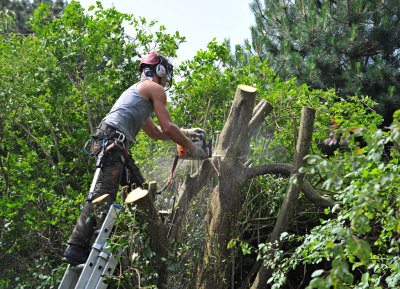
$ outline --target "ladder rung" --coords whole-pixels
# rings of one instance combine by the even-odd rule
[[[70,268],[68,269],[75,271],[80,271],[84,268],[85,264],[84,262],[83,264],[81,264],[74,266],[70,266]]]

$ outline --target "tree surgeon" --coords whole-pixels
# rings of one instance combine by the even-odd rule
[[[152,52],[142,58],[139,68],[141,75],[141,80],[123,92],[110,111],[103,119],[93,135],[93,148],[95,155],[99,156],[100,151],[104,152],[105,144],[113,140],[118,141],[119,147],[127,148],[132,143],[139,130],[143,129],[150,138],[157,140],[171,140],[187,149],[192,158],[202,158],[205,154],[202,148],[194,144],[190,139],[205,132],[200,128],[180,129],[172,120],[166,105],[167,101],[166,91],[172,86],[173,67],[164,56],[156,52]],[[77,223],[68,242],[68,246],[64,254],[63,261],[75,265],[85,263],[90,251],[90,242],[95,229],[96,222],[91,201],[104,194],[110,194],[111,202],[115,201],[125,168],[126,159],[122,149],[116,148],[103,155],[103,163],[100,174],[92,195],[88,197]],[[160,125],[156,125],[150,116],[154,111]]]

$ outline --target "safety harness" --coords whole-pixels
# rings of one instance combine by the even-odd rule
[[[86,150],[92,141],[90,138],[86,143],[84,147],[84,152],[87,154],[92,156],[97,154],[96,169],[95,175],[87,198],[88,201],[91,201],[93,197],[95,185],[96,185],[100,172],[104,164],[105,160],[110,154],[113,150],[120,150],[124,159],[125,168],[126,176],[126,183],[129,185],[135,184],[140,187],[145,188],[146,186],[145,181],[134,161],[131,155],[127,149],[125,144],[126,136],[121,132],[116,129],[113,138],[103,138],[101,143],[102,143],[100,150],[98,153],[93,150],[93,144],[90,153]]]

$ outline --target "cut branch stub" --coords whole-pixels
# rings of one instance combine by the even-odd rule
[[[314,123],[315,116],[315,112],[316,112],[314,108],[307,107],[303,107],[299,132],[298,141],[296,145],[296,150],[294,160],[294,164],[295,170],[299,170],[303,166],[306,164],[304,158],[308,153],[311,147],[313,127]]]
[[[248,129],[248,125],[252,117],[257,89],[256,88],[244,85],[239,85],[237,88],[235,97],[225,125],[220,135],[219,140],[220,140],[217,146],[216,153],[221,155],[227,152],[227,156],[232,157],[238,157],[241,151],[237,149],[241,148],[242,139],[247,138]]]

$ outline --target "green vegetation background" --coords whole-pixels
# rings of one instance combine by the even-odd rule
[[[44,4],[35,11],[29,23],[32,34],[16,34],[9,12],[0,12],[0,215],[0,288],[56,288],[66,267],[60,260],[66,242],[86,197],[94,169],[94,161],[84,154],[83,147],[96,126],[122,92],[139,79],[138,64],[142,55],[155,49],[168,57],[175,57],[184,38],[179,33],[167,34],[163,25],[156,31],[155,23],[110,9],[104,10],[99,3],[87,15],[78,2],[70,2],[55,19],[49,6]],[[198,126],[204,128],[209,136],[217,136],[228,114],[237,85],[242,83],[258,88],[258,98],[270,101],[275,108],[254,139],[249,157],[256,164],[275,162],[292,162],[301,107],[309,106],[317,109],[312,148],[308,166],[304,170],[309,180],[320,193],[337,201],[337,206],[322,211],[302,197],[290,231],[283,236],[287,243],[284,250],[276,252],[276,260],[265,260],[276,270],[269,284],[274,288],[285,288],[289,283],[304,280],[304,287],[315,288],[398,288],[400,279],[399,244],[400,224],[399,209],[399,168],[398,164],[399,114],[395,114],[391,129],[380,130],[383,118],[372,109],[377,104],[367,96],[337,95],[333,89],[315,90],[293,79],[281,80],[267,60],[251,55],[249,46],[237,47],[233,56],[226,43],[211,41],[206,51],[199,51],[193,59],[176,68],[176,74],[181,76],[170,95],[171,99],[169,106],[174,121],[182,127]],[[242,216],[235,233],[237,238],[228,244],[238,258],[237,268],[247,272],[256,259],[262,259],[270,244],[266,242],[282,200],[289,180],[274,175],[252,179],[243,195]],[[193,203],[192,218],[188,221],[186,239],[181,241],[171,266],[171,286],[186,288],[184,284],[194,284],[195,271],[202,258],[201,249],[204,232],[204,214],[208,196],[206,192]],[[131,151],[146,178],[163,184],[168,177],[175,149],[174,144],[151,141],[140,133]],[[143,262],[138,258],[131,264],[141,272],[142,284],[155,285],[153,264]],[[159,209],[170,208],[181,179],[178,174],[169,190],[158,204]],[[128,23],[135,31],[134,35],[126,36],[122,23]],[[194,168],[182,167],[179,172],[183,175]],[[392,144],[384,155],[384,145]],[[121,279],[134,277],[121,274]]]

